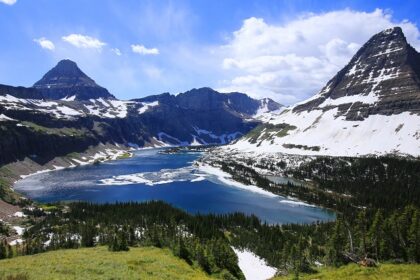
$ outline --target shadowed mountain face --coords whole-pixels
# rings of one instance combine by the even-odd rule
[[[153,135],[157,135],[156,139],[173,144],[188,143],[202,144],[211,143],[219,143],[224,144],[229,142],[244,134],[256,126],[259,122],[253,117],[261,110],[267,112],[280,109],[281,105],[269,99],[257,100],[251,98],[245,94],[239,93],[220,93],[210,88],[200,88],[188,91],[175,96],[166,93],[133,100],[133,101],[144,104],[153,104],[154,106],[140,117],[142,118]]]
[[[61,99],[78,100],[84,100],[101,98],[108,99],[115,99],[115,97],[109,93],[106,89],[96,84],[95,81],[90,78],[80,70],[76,63],[70,60],[61,60],[58,64],[44,75],[42,79],[35,83],[33,87],[40,91],[46,99],[52,99],[57,100]]]
[[[310,111],[321,107],[325,110],[339,107],[339,115],[345,115],[348,120],[361,120],[373,114],[390,115],[406,111],[420,113],[420,54],[408,44],[401,28],[395,27],[383,31],[373,36],[356,54],[347,65],[330,80],[320,93],[309,101],[295,107],[293,112]]]

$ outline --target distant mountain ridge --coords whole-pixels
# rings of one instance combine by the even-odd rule
[[[62,60],[31,88],[16,87],[0,85],[0,128],[3,132],[0,142],[0,164],[21,160],[29,156],[34,156],[41,162],[45,162],[59,155],[63,156],[74,151],[81,151],[101,143],[144,146],[225,144],[245,134],[261,122],[255,118],[258,112],[281,108],[282,106],[271,100],[255,100],[243,93],[220,93],[209,88],[195,89],[175,96],[168,93],[125,101],[118,100],[105,89],[99,86],[78,68],[77,64],[69,60]]]
[[[282,153],[312,155],[355,156],[374,154],[400,154],[420,156],[420,54],[409,45],[400,27],[395,27],[383,31],[375,35],[363,45],[346,66],[335,75],[320,92],[307,100],[285,109],[281,114],[273,114],[267,118],[269,124],[258,128],[225,149],[243,152],[264,153]]]

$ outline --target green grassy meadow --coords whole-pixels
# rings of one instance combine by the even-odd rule
[[[109,252],[105,246],[90,248],[72,249],[52,251],[35,255],[17,257],[0,261],[0,279],[12,279],[21,280],[28,279],[32,280],[61,279],[186,279],[209,279],[211,278],[198,268],[193,268],[184,261],[173,255],[169,250],[150,247],[130,248],[129,252]]]

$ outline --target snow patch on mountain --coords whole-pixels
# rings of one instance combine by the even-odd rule
[[[1,114],[0,115],[0,122],[3,121],[17,121],[12,118],[5,116],[7,115]]]
[[[274,110],[270,107],[270,102],[272,102],[272,100],[268,98],[266,98],[259,100],[260,102],[260,106],[254,115],[253,115],[251,120],[255,119],[259,120],[263,122],[267,122],[274,115],[280,114],[285,108],[286,107],[281,106],[280,105],[278,109]]]
[[[71,95],[73,96],[66,96],[66,97],[61,99],[61,100],[66,101],[74,101],[76,99],[76,95]]]
[[[226,149],[247,152],[270,153],[284,153],[304,155],[358,156],[372,154],[385,154],[392,153],[420,156],[420,116],[407,112],[391,116],[379,115],[371,115],[361,121],[347,121],[344,116],[337,116],[338,108],[326,111],[316,110],[294,113],[290,111],[270,122],[274,124],[286,124],[296,126],[296,128],[288,131],[286,136],[263,139],[263,134],[253,143],[245,136],[233,144],[226,147]]]
[[[234,140],[243,135],[241,132],[236,132],[218,135],[214,133],[214,132],[199,128],[194,126],[193,128],[196,132],[198,137],[204,135],[209,137],[215,140],[219,140],[218,141],[217,143],[224,144],[226,144]],[[202,140],[203,144],[208,144],[206,141]]]
[[[138,113],[141,114],[145,113],[146,112],[150,109],[156,106],[159,106],[159,101],[154,101],[152,102],[141,102],[142,106],[142,107],[138,109]]]

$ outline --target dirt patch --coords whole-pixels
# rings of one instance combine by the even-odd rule
[[[17,218],[12,215],[16,213],[16,212],[21,211],[21,208],[18,206],[12,205],[3,201],[4,200],[0,200],[0,219],[4,221],[9,221],[14,219]]]

